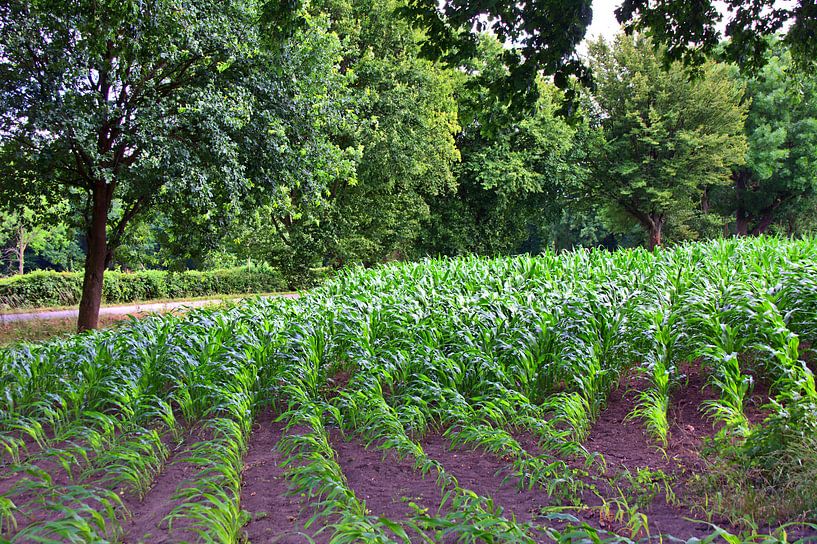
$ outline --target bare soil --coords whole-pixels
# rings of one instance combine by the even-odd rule
[[[410,518],[412,514],[411,502],[422,508],[426,508],[435,512],[443,498],[435,480],[437,474],[431,473],[423,477],[414,468],[411,460],[398,458],[394,452],[379,450],[373,447],[367,449],[358,439],[346,440],[336,430],[330,434],[332,444],[337,453],[337,460],[342,469],[350,487],[358,498],[366,503],[367,510],[373,515],[387,517],[394,520],[404,520]]]
[[[631,503],[643,501],[651,535],[668,534],[685,540],[710,533],[709,526],[685,518],[702,518],[705,513],[695,507],[695,497],[687,493],[687,482],[708,467],[700,452],[718,429],[700,410],[701,403],[717,396],[706,384],[706,377],[695,364],[682,369],[688,380],[674,392],[671,401],[669,446],[663,451],[645,432],[643,422],[626,419],[644,382],[632,377],[624,377],[618,387],[611,392],[607,406],[592,428],[584,447],[603,456],[606,463],[606,474],[586,478],[597,487],[598,493],[587,492],[582,497],[585,507],[570,512],[595,527],[629,536],[626,516],[616,520],[614,499],[624,496]],[[241,505],[251,516],[243,531],[249,543],[328,544],[333,534],[325,519],[307,527],[314,512],[307,497],[291,495],[282,464],[285,460],[276,447],[285,433],[283,423],[276,423],[273,410],[264,410],[256,419],[244,463]],[[415,506],[436,514],[443,498],[434,473],[422,477],[410,459],[399,459],[393,452],[365,446],[360,440],[344,436],[336,429],[329,429],[331,445],[349,486],[365,504],[369,514],[399,522],[411,519]],[[492,499],[506,517],[535,524],[561,525],[544,519],[541,512],[551,503],[544,489],[520,490],[514,478],[509,476],[509,461],[477,448],[451,448],[450,441],[437,431],[419,439],[424,451],[459,481],[461,487]],[[123,493],[122,497],[131,515],[123,524],[125,544],[196,541],[182,525],[171,532],[163,520],[178,503],[173,497],[180,485],[195,475],[195,467],[178,461],[186,457],[193,443],[204,438],[192,431],[175,451],[143,501]],[[645,489],[637,475],[648,468],[656,482],[663,473],[671,483],[669,497],[662,489],[645,499]],[[758,382],[746,412],[753,421],[763,418],[761,406],[766,402],[767,386]],[[541,453],[532,434],[514,429],[514,436],[533,456]],[[52,464],[46,468],[62,483],[69,483],[59,467]],[[0,482],[0,490],[7,490],[17,476],[8,476]],[[343,384],[347,375],[341,373],[336,382]],[[547,541],[541,533],[534,535],[539,542]],[[725,522],[715,519],[716,524],[729,528]],[[609,511],[601,507],[608,500]]]
[[[194,535],[178,526],[170,527],[163,520],[181,502],[172,498],[183,483],[192,479],[198,470],[191,464],[182,461],[189,455],[192,445],[206,438],[193,428],[187,435],[181,444],[174,446],[162,472],[155,479],[153,485],[142,500],[130,494],[122,494],[123,502],[130,514],[127,520],[122,524],[124,533],[122,541],[127,544],[146,543],[160,544],[192,539]]]
[[[431,434],[425,438],[422,445],[428,455],[439,462],[445,470],[456,478],[460,486],[483,496],[492,498],[497,505],[502,507],[505,518],[514,518],[521,522],[531,521],[536,517],[543,507],[549,504],[548,496],[541,490],[520,490],[517,484],[518,480],[508,473],[509,463],[480,449],[450,448],[450,442],[439,434]]]
[[[250,440],[250,446],[244,462],[243,483],[241,495],[241,506],[251,515],[251,519],[244,529],[250,542],[286,544],[304,544],[310,541],[305,535],[314,538],[317,527],[303,528],[312,513],[307,510],[305,499],[290,495],[282,464],[285,460],[276,447],[283,434],[283,423],[274,423],[274,414],[270,411],[265,411],[258,415]],[[328,533],[322,540],[318,534],[317,542],[328,542]]]
[[[662,490],[643,511],[647,515],[651,534],[670,534],[678,538],[699,537],[711,531],[705,524],[691,522],[684,518],[701,518],[701,512],[693,512],[684,502],[684,485],[691,476],[702,471],[705,465],[700,453],[703,443],[715,434],[716,429],[699,409],[701,402],[715,397],[696,364],[681,369],[689,377],[686,385],[672,393],[669,414],[670,429],[667,449],[663,450],[646,433],[643,421],[626,419],[635,405],[639,390],[645,385],[634,377],[625,377],[619,387],[611,392],[607,407],[594,425],[585,444],[588,451],[602,453],[607,465],[607,476],[613,479],[631,504],[637,501],[641,489],[632,489],[636,480],[628,479],[627,474],[636,479],[639,470],[662,471],[672,481],[671,488],[680,504],[676,504]],[[588,522],[597,526],[599,519],[607,525],[606,529],[621,530],[623,524],[604,519],[595,511],[585,513]],[[608,500],[616,497],[618,491],[607,486],[604,490]],[[587,497],[587,504],[598,506],[601,501],[594,497]]]

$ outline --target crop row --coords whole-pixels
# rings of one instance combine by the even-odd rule
[[[781,452],[817,432],[817,392],[806,354],[817,333],[817,242],[767,239],[690,244],[663,251],[580,251],[536,257],[436,260],[346,271],[323,287],[297,300],[263,299],[226,309],[196,311],[187,317],[152,317],[124,327],[0,351],[0,446],[3,450],[0,511],[3,533],[13,541],[119,541],[124,538],[123,521],[129,516],[121,495],[149,500],[152,483],[166,468],[171,451],[194,432],[205,438],[191,445],[180,461],[196,468],[194,477],[180,486],[163,525],[180,538],[210,542],[239,542],[248,516],[241,506],[242,471],[254,421],[261,410],[273,410],[286,427],[279,446],[292,492],[305,497],[309,514],[306,531],[319,529],[335,543],[427,541],[506,542],[569,541],[594,532],[578,526],[560,532],[540,521],[518,521],[492,500],[466,488],[422,447],[425,435],[440,432],[452,447],[478,447],[504,460],[506,478],[527,489],[541,489],[553,505],[580,505],[589,494],[602,494],[603,459],[585,448],[585,440],[623,374],[636,373],[644,384],[630,417],[640,420],[658,445],[668,445],[670,394],[686,386],[682,363],[700,364],[719,396],[701,407],[718,423],[720,447],[739,447],[748,463],[771,482],[781,477]],[[443,498],[436,508],[414,507],[412,516],[398,521],[374,515],[348,485],[330,440],[330,429],[413,463],[418,477],[434,477]],[[744,413],[747,398],[758,379],[771,384],[767,419],[754,425]],[[520,444],[519,434],[535,436],[536,452]],[[337,388],[334,376],[349,375],[349,382]]]

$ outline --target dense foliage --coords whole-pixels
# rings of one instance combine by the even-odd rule
[[[522,118],[514,114],[507,103],[499,100],[487,90],[505,75],[501,45],[496,41],[485,36],[479,45],[479,54],[467,66],[474,76],[460,87],[458,101],[458,115],[462,129],[456,138],[461,160],[455,169],[456,191],[434,195],[428,199],[432,212],[419,238],[418,247],[425,253],[450,255],[473,253],[496,255],[514,253],[531,237],[531,233],[543,220],[552,216],[559,202],[561,188],[575,184],[584,173],[584,168],[580,161],[582,152],[574,127],[556,113],[561,102],[561,93],[541,79],[536,81],[538,99]]]
[[[474,494],[422,450],[421,439],[436,430],[452,445],[480,446],[504,460],[512,480],[550,495],[552,504],[572,506],[590,486],[600,494],[603,462],[584,439],[622,375],[636,375],[641,396],[631,415],[642,420],[658,445],[666,442],[672,395],[687,388],[683,364],[700,365],[716,395],[702,406],[718,424],[714,459],[743,471],[734,480],[720,484],[727,502],[709,503],[714,508],[772,522],[816,511],[817,499],[810,477],[816,465],[817,397],[813,372],[803,358],[817,334],[817,241],[745,240],[683,244],[672,250],[581,251],[530,257],[489,259],[468,257],[345,271],[328,284],[297,300],[264,299],[229,309],[198,311],[183,319],[175,316],[149,318],[118,329],[0,351],[0,443],[5,451],[3,472],[17,471],[15,483],[0,495],[2,531],[16,542],[41,539],[116,540],[126,515],[121,494],[144,497],[169,458],[167,441],[178,441],[195,427],[209,437],[188,447],[192,478],[180,485],[167,521],[194,531],[206,542],[239,542],[246,517],[241,504],[242,467],[255,417],[270,409],[285,426],[279,447],[291,490],[312,504],[314,522],[332,534],[333,542],[381,542],[457,538],[462,542],[533,542],[545,532],[560,542],[598,533],[590,527],[558,531],[544,519],[523,523],[505,515],[487,497]],[[373,516],[345,480],[329,437],[331,429],[412,461],[418,478],[430,473],[443,491],[442,509],[417,509],[406,523]],[[760,380],[771,385],[763,422],[751,422],[744,412],[748,392]],[[537,437],[537,452],[525,447],[513,437],[522,430]],[[38,466],[69,475],[67,486],[59,483]],[[756,500],[740,505],[748,481]],[[350,377],[347,383],[333,380],[339,371]],[[625,527],[636,535],[644,525]]]
[[[616,10],[617,18],[629,32],[636,30],[646,31],[667,48],[667,61],[681,60],[688,65],[700,64],[726,39],[725,57],[748,71],[753,71],[763,67],[768,59],[769,44],[766,37],[782,32],[785,41],[793,51],[799,64],[808,69],[815,69],[814,62],[817,57],[817,46],[814,37],[817,32],[817,6],[809,0],[800,0],[783,3],[772,0],[754,0],[750,2],[731,0],[721,3],[710,0],[667,0],[654,4],[647,0],[624,0]],[[725,23],[725,31],[721,33],[718,23]]]
[[[767,63],[755,78],[746,78],[746,102],[750,104],[746,124],[748,147],[745,166],[734,170],[734,192],[721,200],[734,211],[735,230],[740,235],[765,233],[776,226],[779,231],[791,235],[810,230],[815,202],[815,189],[817,185],[817,79],[797,72],[794,68],[790,52],[777,43]]]
[[[708,213],[708,192],[714,188],[731,184],[731,170],[741,165],[747,149],[743,131],[746,112],[743,104],[743,88],[731,77],[728,65],[710,63],[703,67],[701,77],[694,82],[677,63],[665,69],[648,40],[620,35],[613,47],[602,41],[590,43],[590,58],[597,82],[597,89],[593,96],[595,113],[603,135],[591,154],[592,173],[584,184],[592,195],[604,204],[604,211],[612,221],[640,225],[648,235],[648,248],[660,245],[665,224],[671,223],[676,229],[690,231],[690,222]]]
[[[326,139],[325,133],[342,115],[336,98],[338,42],[319,19],[301,27],[290,40],[272,40],[261,24],[264,3],[252,1],[200,1],[183,3],[127,1],[103,6],[94,1],[12,2],[0,7],[0,114],[2,193],[20,199],[33,195],[75,200],[81,214],[86,246],[85,274],[79,321],[80,328],[95,327],[104,273],[134,218],[159,205],[189,231],[208,230],[236,215],[243,205],[263,198],[284,209],[292,206],[289,190],[298,187],[311,203],[320,200],[326,178],[343,179],[350,176],[346,152]]]
[[[491,91],[508,73],[499,41],[484,35],[461,70],[444,69],[416,57],[421,37],[400,25],[379,26],[396,3],[376,9],[374,3],[363,15],[342,9],[345,33],[347,65],[356,82],[350,89],[359,113],[355,133],[343,137],[360,149],[355,184],[332,183],[322,205],[276,219],[276,210],[266,208],[233,225],[231,233],[203,262],[239,262],[243,259],[268,260],[291,276],[308,267],[365,264],[435,255],[536,253],[546,247],[561,248],[601,245],[609,248],[715,237],[730,233],[758,235],[763,232],[808,233],[813,229],[813,175],[814,76],[786,64],[785,46],[780,43],[760,75],[741,75],[734,66],[711,61],[700,67],[699,77],[691,79],[679,63],[664,66],[662,49],[655,50],[647,37],[621,37],[612,42],[591,44],[589,54],[596,73],[596,89],[582,93],[582,120],[571,120],[558,115],[563,93],[545,79],[536,80],[538,100],[520,112]],[[383,50],[400,52],[400,57],[358,55],[368,42]],[[358,34],[347,30],[354,21],[361,25]]]

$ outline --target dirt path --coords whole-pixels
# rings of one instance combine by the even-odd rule
[[[277,450],[277,445],[284,433],[284,424],[276,421],[272,411],[266,410],[260,414],[255,422],[244,464],[240,502],[243,509],[249,513],[251,517],[244,529],[248,541],[254,543],[297,544],[308,544],[320,527],[312,526],[307,530],[303,527],[313,513],[308,508],[308,498],[304,496],[293,496],[285,479],[285,470],[282,465],[286,458]],[[324,540],[317,538],[316,542],[327,542],[331,532],[323,533]]]
[[[134,314],[164,313],[176,310],[185,310],[218,304],[230,301],[239,301],[243,298],[217,298],[204,300],[184,300],[168,302],[148,303],[141,303],[126,305],[109,306],[100,308],[100,316],[112,315],[119,316]],[[38,320],[72,319],[78,317],[78,309],[68,309],[64,310],[56,310],[24,313],[0,314],[0,325],[7,323]],[[266,296],[278,296],[288,298],[298,298],[298,293],[287,293],[283,294]]]
[[[165,517],[177,506],[181,504],[181,500],[174,498],[179,486],[195,477],[197,470],[195,466],[183,461],[190,455],[191,447],[197,442],[208,438],[196,430],[187,433],[182,443],[174,447],[160,474],[156,477],[151,488],[142,500],[130,494],[123,494],[123,501],[130,514],[122,526],[124,532],[121,541],[126,544],[137,544],[150,542],[156,544],[177,542],[196,536],[178,526],[172,529],[165,521]]]
[[[699,452],[705,440],[716,433],[713,423],[701,411],[701,404],[706,400],[717,397],[716,393],[706,386],[707,377],[697,365],[684,365],[682,370],[689,379],[683,387],[673,392],[669,410],[669,442],[666,450],[661,450],[646,432],[643,421],[626,419],[637,402],[638,393],[647,385],[636,376],[623,377],[620,387],[611,392],[607,407],[593,426],[585,446],[588,450],[602,453],[606,460],[609,477],[618,478],[617,484],[631,504],[637,504],[639,495],[650,503],[640,509],[647,517],[652,534],[669,534],[682,539],[703,537],[710,529],[707,525],[690,521],[701,517],[701,512],[694,509],[684,486],[691,476],[706,469]],[[672,480],[671,487],[678,498],[677,502],[666,496],[660,479],[652,480],[657,488],[650,492],[641,486],[649,484],[636,480],[628,481],[625,475],[636,478],[640,470],[656,471],[652,477],[659,477],[661,472]],[[627,533],[626,520],[607,520],[608,527]],[[611,489],[603,489],[607,500],[617,499],[618,491]],[[599,512],[585,512],[586,516],[592,515],[598,520]],[[728,527],[726,520],[716,519],[723,526]],[[656,493],[652,500],[644,498],[652,493]],[[591,498],[586,503],[598,506]]]

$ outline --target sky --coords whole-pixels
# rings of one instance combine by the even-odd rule
[[[593,20],[586,34],[586,38],[595,38],[600,34],[607,39],[612,39],[619,30],[619,25],[615,17],[614,11],[620,4],[622,0],[593,0],[592,6],[593,12]],[[776,7],[792,8],[797,2],[790,0],[777,0],[774,5]],[[727,14],[726,4],[722,1],[715,1],[713,5],[723,14]],[[725,20],[718,25],[718,29],[722,32],[725,30],[726,22]],[[584,50],[583,46],[580,50]]]
[[[586,34],[586,38],[595,38],[600,34],[609,40],[619,31],[619,25],[615,17],[614,12],[615,8],[621,3],[621,0],[593,0],[592,6],[593,12],[593,20]]]

